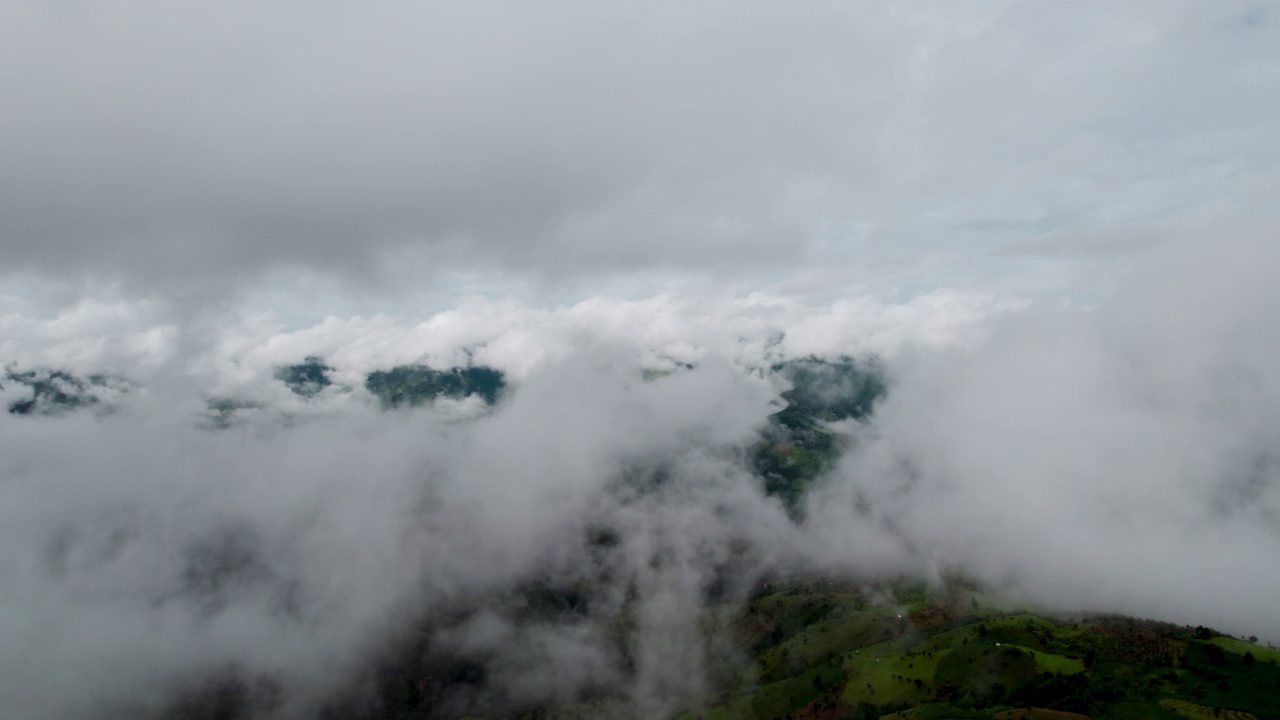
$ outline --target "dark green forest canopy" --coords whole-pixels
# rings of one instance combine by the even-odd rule
[[[791,388],[780,394],[787,406],[770,416],[761,441],[754,446],[751,453],[754,470],[764,480],[766,492],[784,499],[793,508],[809,483],[828,469],[843,450],[842,439],[828,427],[828,423],[851,419],[863,422],[872,414],[875,404],[887,391],[884,370],[875,358],[861,361],[846,357],[829,360],[811,357],[776,364],[770,369],[791,383]]]
[[[426,404],[441,398],[460,399],[475,395],[483,399],[486,404],[495,404],[507,386],[504,374],[496,369],[483,366],[438,370],[422,365],[395,366],[389,370],[370,372],[366,380],[366,389],[379,399],[384,408],[393,408],[405,406],[414,407]]]
[[[788,417],[799,416],[826,421],[838,421],[848,419],[864,419],[872,413],[875,402],[885,395],[886,387],[884,370],[879,360],[872,358],[861,361],[845,356],[832,360],[811,357],[775,364],[772,369],[781,374],[791,383],[792,388],[782,393],[782,397],[789,405],[776,416],[785,424]]]
[[[327,365],[321,358],[314,356],[309,356],[301,363],[275,369],[274,377],[284,383],[296,394],[305,398],[313,397],[324,389],[333,383],[327,375],[334,369]]]

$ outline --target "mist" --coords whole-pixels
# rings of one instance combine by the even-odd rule
[[[572,0],[342,8],[232,2],[201,10],[133,0],[106,7],[11,0],[0,32],[0,406],[0,714],[7,718],[174,718],[192,698],[234,696],[249,718],[376,717],[391,668],[442,717],[513,714],[581,702],[618,717],[659,718],[697,707],[753,668],[733,636],[734,617],[764,582],[813,576],[858,584],[902,575],[936,584],[960,576],[1045,611],[1126,613],[1280,641],[1280,289],[1280,143],[1280,11],[1272,1],[1082,2],[1056,8],[1013,0],[916,3],[653,3],[633,9]],[[819,422],[836,454],[811,483],[777,492],[752,455],[777,444],[794,361],[874,371],[878,392],[864,413]],[[398,368],[468,389],[463,371],[487,372],[491,386],[402,402],[378,394],[369,377]],[[833,382],[813,397],[850,393],[857,383]]]
[[[1067,607],[1097,607],[1188,623],[1199,617],[1241,634],[1276,635],[1278,627],[1270,607],[1277,593],[1274,551],[1278,543],[1275,437],[1277,377],[1269,359],[1279,339],[1271,326],[1276,303],[1268,279],[1280,258],[1270,237],[1258,235],[1211,243],[1192,243],[1149,256],[1112,300],[1090,310],[1041,308],[997,321],[983,344],[967,350],[918,354],[897,364],[897,382],[831,486],[813,501],[811,521],[843,526],[854,507],[873,547],[882,546],[887,532],[898,556],[942,567],[961,565],[991,582],[1016,587],[1042,603]],[[860,534],[832,530],[827,536],[843,552],[855,552]]]
[[[217,382],[192,370],[232,366],[166,352],[154,386],[142,377],[107,410],[3,419],[5,627],[5,709],[8,716],[110,717],[152,713],[221,676],[269,682],[262,701],[282,717],[309,717],[338,697],[360,697],[372,667],[405,648],[466,659],[485,668],[482,696],[452,698],[450,707],[522,707],[620,692],[637,716],[654,716],[697,704],[712,685],[706,674],[725,662],[705,631],[708,613],[730,610],[762,578],[806,573],[854,579],[961,572],[1050,609],[1124,612],[1278,638],[1276,435],[1280,380],[1273,366],[1276,245],[1262,234],[1222,244],[1190,243],[1147,256],[1112,299],[1095,307],[1031,306],[995,311],[950,342],[926,338],[881,352],[890,388],[867,421],[836,424],[852,443],[837,468],[811,489],[799,514],[765,493],[743,452],[779,406],[785,383],[765,369],[786,354],[786,327],[768,327],[771,343],[707,332],[705,346],[680,344],[687,322],[673,309],[663,343],[608,340],[543,316],[544,328],[494,326],[480,347],[507,347],[514,333],[547,349],[529,366],[509,359],[514,384],[494,408],[460,415],[444,407],[383,411],[356,386],[294,401],[263,362],[259,376]],[[221,431],[200,422],[200,401],[212,388],[233,389],[276,403]],[[528,588],[576,588],[573,601],[549,621],[528,611]],[[317,340],[320,330],[301,328],[258,341],[265,355],[297,360],[291,335]],[[349,334],[353,348],[332,358],[369,357],[370,333]],[[192,372],[185,387],[173,381],[176,366]],[[600,321],[578,310],[579,324]]]

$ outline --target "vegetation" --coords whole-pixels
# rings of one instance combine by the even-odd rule
[[[720,684],[705,704],[679,715],[679,720],[887,718],[891,720],[1067,720],[1149,718],[1207,720],[1264,720],[1280,718],[1280,671],[1267,648],[1182,626],[1124,617],[1051,617],[1031,612],[1001,610],[971,583],[954,579],[938,590],[903,581],[855,584],[822,579],[763,582],[754,597],[715,628],[730,635],[738,652],[713,656],[709,674]],[[484,668],[464,663],[434,666],[432,685],[413,684],[410,673],[392,670],[382,683],[388,694],[382,718],[438,717],[441,706],[432,704],[450,696],[450,683],[474,689],[483,687]],[[626,717],[624,697],[604,694],[570,706],[501,711],[486,716],[523,719]],[[580,598],[533,585],[523,593],[537,617],[581,617]],[[428,689],[409,693],[408,686]]]
[[[311,398],[332,384],[328,374],[333,368],[325,364],[321,358],[314,356],[308,356],[302,363],[283,367],[276,369],[274,375],[276,379],[282,382],[296,394],[304,398]]]
[[[874,358],[860,363],[849,357],[844,357],[831,361],[811,357],[773,365],[773,371],[781,373],[792,385],[791,389],[783,392],[782,397],[788,401],[788,407],[778,415],[781,423],[789,426],[788,418],[797,416],[831,422],[850,418],[861,419],[870,416],[875,402],[884,395],[886,388],[882,368]]]
[[[852,419],[860,421],[870,416],[876,401],[884,395],[886,388],[882,368],[873,360],[860,363],[846,356],[833,362],[811,357],[774,365],[772,370],[785,378],[792,386],[780,395],[787,403],[786,407],[770,416],[769,423],[760,440],[751,450],[751,460],[768,493],[782,498],[791,508],[795,508],[807,485],[831,467],[847,442],[829,427],[829,423]]]
[[[722,701],[688,713],[682,718],[855,718],[890,717],[896,720],[939,718],[991,718],[1002,720],[1089,718],[1232,718],[1236,720],[1280,718],[1280,671],[1269,648],[1221,636],[1217,632],[1131,618],[1105,616],[1071,620],[987,609],[974,588],[955,583],[931,594],[924,603],[894,588],[851,587],[839,592],[821,591],[811,585],[792,582],[751,601],[744,612],[755,620],[751,626],[770,629],[751,645],[758,682],[734,688]],[[880,606],[868,600],[880,596]]]
[[[731,718],[945,720],[1067,720],[1149,718],[1203,720],[1280,720],[1280,651],[1212,630],[1119,616],[1053,617],[1005,603],[958,577],[938,587],[903,579],[858,583],[829,578],[762,579],[746,603],[715,583],[705,588],[706,611],[699,630],[706,634],[708,694],[702,705],[678,715],[683,720]],[[447,648],[432,650],[430,627],[406,627],[403,646],[378,662],[369,683],[325,709],[323,717],[392,720],[459,717],[482,712],[489,718],[600,718],[629,716],[628,697],[613,687],[593,687],[563,704],[532,707],[490,695],[492,676],[484,658],[450,656]],[[747,456],[767,489],[794,509],[808,484],[828,470],[851,441],[833,423],[865,420],[887,388],[877,363],[809,358],[773,367],[791,386],[781,395],[788,405],[774,414]],[[619,603],[601,592],[620,536],[608,527],[590,527],[583,537],[600,563],[567,585],[543,577],[526,580],[508,594],[487,600],[521,626],[551,628],[591,622],[606,628],[607,647],[624,673],[633,670],[636,626],[629,600]],[[475,397],[493,406],[507,389],[503,373],[488,367],[438,369],[408,364],[368,374],[365,386],[387,409]],[[214,678],[174,704],[165,718],[223,718],[270,716],[279,703],[279,691],[268,679]],[[27,388],[31,396],[9,403],[11,414],[53,413],[100,404],[103,390],[118,389],[118,383],[104,376],[77,377],[61,370],[19,371],[6,369],[2,384]],[[185,576],[189,587],[211,598],[211,613],[226,587],[240,576],[262,572],[242,543],[253,540],[232,535],[194,548]],[[332,385],[331,368],[318,356],[276,370],[275,377],[302,398],[313,398]],[[228,427],[238,414],[262,408],[251,400],[211,399],[207,407],[212,427]],[[642,494],[665,483],[665,468],[631,467],[618,478]],[[453,608],[459,622],[476,608]],[[368,692],[378,699],[371,710]]]
[[[505,376],[500,371],[482,366],[437,370],[421,365],[396,366],[389,370],[371,372],[366,379],[366,389],[379,399],[383,407],[387,409],[405,406],[414,407],[432,402],[440,398],[463,399],[473,395],[480,397],[487,404],[494,405],[506,388]]]

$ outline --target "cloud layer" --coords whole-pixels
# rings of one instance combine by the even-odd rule
[[[1005,248],[1010,260],[1112,253],[1155,241],[1171,230],[1275,213],[1265,199],[1276,188],[1276,20],[1274,8],[1255,2],[1080,3],[1049,9],[1006,0],[899,7],[893,4],[765,3],[659,4],[630,9],[580,2],[397,6],[380,2],[357,11],[233,2],[202,10],[135,1],[94,9],[10,1],[3,33],[0,136],[0,263],[46,273],[107,275],[174,291],[197,281],[215,287],[277,267],[305,267],[348,278],[413,281],[444,271],[502,267],[553,279],[658,269],[727,273],[832,261],[914,265],[925,252],[981,275],[963,256]]]
[[[901,375],[859,451],[846,458],[841,478],[813,507],[841,526],[855,508],[878,548],[885,533],[897,538],[898,553],[944,566],[958,562],[992,582],[1009,582],[1049,604],[1079,606],[1099,603],[1133,614],[1162,616],[1182,622],[1209,622],[1273,636],[1280,630],[1267,607],[1280,595],[1274,557],[1280,542],[1280,484],[1275,457],[1280,378],[1269,359],[1278,348],[1272,321],[1278,302],[1269,278],[1280,261],[1271,236],[1184,247],[1154,257],[1111,302],[1087,313],[1039,310],[998,322],[988,340],[969,350],[926,354],[898,365]]]
[[[458,308],[413,327],[356,318],[289,332],[254,322],[233,325],[194,355],[180,344],[114,413],[2,419],[4,638],[6,715],[100,716],[143,714],[226,673],[269,679],[280,712],[306,717],[338,693],[356,693],[376,662],[422,629],[432,650],[486,667],[483,702],[564,702],[601,688],[623,693],[645,717],[694,702],[705,689],[711,648],[702,633],[708,604],[738,598],[759,575],[799,571],[861,577],[958,569],[1052,607],[1120,611],[1280,638],[1272,609],[1280,595],[1276,435],[1280,390],[1271,320],[1280,305],[1270,277],[1278,259],[1271,237],[1239,235],[1226,243],[1192,243],[1149,255],[1114,298],[1093,310],[1034,305],[991,314],[951,338],[911,319],[912,308],[947,305],[939,300],[878,308],[876,324],[855,324],[866,299],[796,314],[783,332],[824,322],[855,351],[889,327],[915,341],[884,350],[892,388],[868,424],[843,427],[854,441],[842,464],[815,489],[799,520],[765,494],[742,453],[771,411],[779,387],[759,370],[773,360],[808,353],[758,317],[760,299],[722,303],[711,320],[668,297],[637,303],[601,300],[558,311]],[[293,400],[271,374],[272,364],[320,350],[354,378],[373,361],[455,363],[463,351],[512,370],[516,388],[494,413],[459,423],[446,412],[380,412],[357,391]],[[277,404],[284,410],[216,433],[203,428],[193,413],[213,386]],[[570,614],[533,622],[518,597],[540,583],[578,593]],[[11,321],[38,341],[60,341],[40,324]],[[695,367],[646,382],[641,371],[687,363]]]

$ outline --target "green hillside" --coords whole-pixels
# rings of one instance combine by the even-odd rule
[[[806,719],[969,720],[1140,720],[1273,720],[1280,717],[1280,652],[1206,629],[1111,615],[1057,617],[1003,605],[968,581],[956,580],[933,590],[910,580],[859,583],[816,578],[763,583],[743,606],[710,607],[702,629],[735,650],[709,654],[707,673],[715,684],[702,704],[670,715],[678,720]],[[485,664],[449,656],[424,657],[422,645],[412,645],[401,664],[384,663],[375,680],[377,710],[364,703],[328,708],[325,718],[398,720],[463,717],[516,720],[576,720],[638,717],[625,693],[599,687],[572,705],[525,707],[490,697]],[[587,611],[582,597],[537,585],[520,594],[531,622],[579,621]],[[240,717],[247,691],[223,684],[174,708],[169,718]],[[619,648],[626,648],[629,623],[622,617],[618,625]]]
[[[754,626],[771,630],[752,647],[757,681],[735,689],[713,702],[685,713],[681,718],[854,718],[891,717],[895,720],[1066,718],[1065,712],[1092,718],[1280,718],[1280,652],[1204,629],[1115,616],[1062,618],[990,608],[976,589],[959,584],[929,594],[923,602],[899,586],[887,595],[895,601],[877,606],[868,602],[868,588],[852,587],[836,593],[804,583],[789,583],[751,601],[744,611]]]
[[[771,370],[791,385],[780,396],[787,406],[770,416],[760,441],[751,448],[751,463],[756,474],[761,477],[767,493],[782,498],[793,511],[809,483],[832,467],[848,442],[829,427],[829,423],[847,420],[865,420],[872,412],[875,404],[886,392],[883,370],[875,360],[858,361],[844,357],[832,361],[815,358],[804,358],[774,365]]]
[[[828,718],[912,720],[976,719],[1009,720],[1058,720],[1152,718],[1227,718],[1238,720],[1280,718],[1280,652],[1204,629],[1111,615],[1062,617],[999,608],[971,584],[956,582],[943,589],[922,592],[920,585],[902,581],[863,585],[811,580],[771,584],[744,607],[732,626],[751,662],[709,702],[678,715],[680,720],[777,719]],[[598,705],[543,709],[522,718],[616,717]]]

